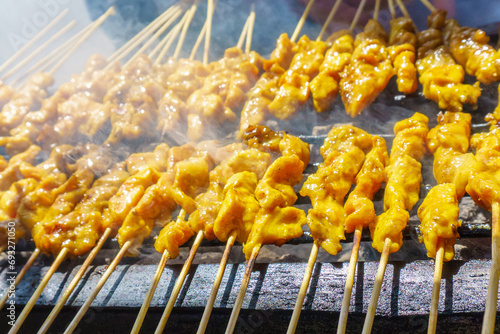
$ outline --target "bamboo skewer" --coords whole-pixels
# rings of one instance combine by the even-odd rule
[[[37,247],[33,252],[28,260],[16,277],[14,284],[15,288],[23,278],[26,273],[39,255],[40,251]],[[0,301],[0,311],[4,307],[6,303],[9,298],[9,295],[8,290],[2,297]]]
[[[371,332],[375,314],[382,285],[388,260],[390,250],[392,243],[391,238],[386,238],[385,241],[384,246],[376,275],[368,310],[366,316],[363,328],[362,334],[367,334]]]
[[[65,9],[36,35],[20,49],[6,61],[0,66],[0,72],[2,72],[11,64],[22,54],[41,38],[45,35],[48,30],[49,30],[55,25],[67,14],[69,10]]]
[[[127,55],[144,40],[163,23],[167,20],[170,16],[178,7],[178,5],[173,5],[154,20],[131,39],[111,55],[108,59],[108,62],[119,61]]]
[[[162,52],[162,50],[168,50],[173,43],[181,28],[177,29],[177,28],[183,26],[187,18],[188,12],[186,12],[186,13],[181,19],[174,27],[171,31],[169,31],[162,41],[158,43],[148,56],[151,60],[152,59],[156,57],[156,59],[154,63],[155,65],[159,64],[161,60],[163,57],[160,55],[157,56],[158,53]]]
[[[234,245],[236,239],[236,235],[237,234],[233,233],[226,242],[226,246],[220,263],[218,269],[213,285],[212,289],[207,302],[197,333],[201,334],[205,333],[206,328],[208,324],[210,317],[218,292],[225,270],[230,253]]]
[[[317,41],[321,41],[322,38],[327,29],[336,13],[337,12],[342,0],[336,0],[336,1],[325,22],[316,40]]]
[[[77,23],[73,20],[55,34],[48,40],[39,47],[33,52],[31,53],[15,66],[2,77],[3,82],[14,74],[21,68],[42,51],[55,40],[57,39],[65,33],[70,29]]]
[[[497,304],[498,288],[500,276],[500,226],[499,222],[500,210],[500,203],[492,203],[492,264],[489,281],[485,310],[482,327],[482,334],[493,334],[495,330],[495,322],[497,310]]]
[[[393,19],[397,18],[396,17],[396,12],[394,4],[394,0],[388,0],[388,5],[392,20]]]
[[[180,37],[175,50],[174,53],[173,57],[176,58],[179,56],[181,50],[187,34],[187,32],[196,12],[198,5],[199,1],[196,1],[192,6],[190,12],[190,13],[182,29]]]
[[[287,332],[287,334],[291,334],[295,333],[298,322],[304,301],[309,285],[312,274],[313,269],[316,262],[317,256],[319,249],[319,244],[315,241],[313,244],[306,269],[304,275],[300,290],[297,299]]]
[[[147,49],[152,43],[158,39],[160,35],[168,29],[172,24],[181,15],[183,11],[179,8],[179,9],[175,10],[174,14],[162,25],[160,29],[157,30],[149,40],[140,47],[138,51],[136,51],[134,55],[125,63],[123,67],[125,67],[129,65]]]
[[[72,46],[70,50],[64,54],[64,55],[48,73],[51,75],[53,75],[72,53],[78,49],[83,42],[105,21],[112,15],[116,13],[114,5],[112,6],[100,17],[96,20],[94,25],[78,40],[74,46]]]
[[[366,0],[361,0],[361,1],[349,28],[350,31],[353,31],[359,19],[363,9],[366,3]]]
[[[131,334],[139,333],[143,322],[148,310],[150,304],[155,292],[162,275],[165,267],[167,263],[170,258],[170,255],[166,249],[162,255],[161,259],[159,263],[151,284],[149,288],[144,301],[142,305],[133,327],[131,331]]]
[[[260,250],[260,247],[255,247],[252,251],[250,258],[247,263],[244,275],[242,280],[237,298],[234,305],[225,333],[229,334],[233,333],[238,319],[239,313],[241,309],[246,292],[250,278],[253,267]]]
[[[93,22],[86,27],[69,39],[31,67],[24,73],[19,77],[12,82],[12,85],[14,85],[31,74],[36,71],[43,71],[43,68],[49,67],[51,63],[53,63],[65,53],[70,49],[73,44],[96,24],[96,22]]]
[[[249,25],[247,29],[247,35],[245,47],[245,53],[250,53],[251,49],[251,45],[253,36],[253,32],[254,28],[256,15],[255,12],[255,5],[256,4],[252,3],[250,16],[249,17]]]
[[[100,250],[109,237],[112,231],[110,228],[107,228],[99,240],[98,244],[91,251],[75,276],[60,298],[47,318],[39,330],[37,334],[42,334],[47,332],[50,327],[63,307],[80,280],[83,276],[87,269],[93,261]]]
[[[436,252],[435,267],[435,271],[434,275],[433,284],[431,304],[429,317],[428,330],[428,334],[436,333],[437,319],[439,308],[439,298],[441,279],[442,275],[442,271],[444,256],[444,248],[441,240],[438,244],[438,251]]]
[[[236,46],[237,48],[242,49],[245,42],[245,39],[247,35],[248,31],[248,27],[250,23],[250,17],[248,17],[243,28],[237,43]]]
[[[294,43],[297,39],[310,11],[315,1],[316,0],[309,0],[309,1],[297,25],[290,39]]]
[[[429,0],[421,0],[422,4],[423,4],[430,10],[428,11],[435,12],[436,10],[436,6],[435,8]]]
[[[378,18],[380,7],[380,0],[376,0],[374,9],[373,20],[378,20]]]
[[[17,333],[20,328],[43,291],[52,276],[61,264],[66,258],[69,251],[68,248],[62,248],[58,255],[51,266],[48,271],[45,275],[30,299],[23,309],[21,313],[16,321],[14,325],[9,332],[9,334]]]
[[[155,331],[155,334],[162,334],[165,327],[179,293],[183,285],[197,251],[204,237],[204,231],[199,231],[197,235],[188,257],[184,265],[178,278],[177,279],[174,287],[159,323]]]
[[[410,18],[409,12],[408,11],[402,0],[396,0],[396,2],[398,5],[398,6],[402,12],[405,17]]]
[[[350,302],[356,269],[362,232],[362,227],[358,226],[355,230],[350,260],[347,274],[341,310],[337,330],[337,334],[345,333],[346,329],[347,321],[349,310]]]
[[[128,249],[132,246],[132,241],[127,241],[122,247],[101,278],[94,289],[80,309],[67,328],[64,333],[67,334],[73,333],[79,323],[94,300],[109,277],[113,272],[120,261],[126,253]]]
[[[134,324],[131,334],[135,333],[139,333],[141,327],[148,310],[157,287],[162,275],[164,269],[168,260],[170,259],[170,255],[166,249],[163,253],[152,281],[142,305],[139,313]],[[177,217],[177,222],[178,222],[185,217],[186,213],[182,208]]]
[[[191,52],[190,57],[189,55],[189,60],[194,60],[194,59],[203,39],[206,34],[207,24],[206,20],[199,34]]]
[[[170,33],[172,34],[167,40],[159,55],[156,60],[154,64],[156,65],[159,64],[166,54],[177,37],[181,31],[181,29],[189,19],[190,14],[189,10],[181,20],[172,30]]]
[[[203,59],[203,63],[204,65],[208,65],[209,57],[209,53],[211,34],[212,26],[212,22],[214,10],[214,0],[208,0],[207,17],[207,26],[205,38],[205,45]]]

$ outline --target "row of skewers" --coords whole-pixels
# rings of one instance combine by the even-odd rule
[[[214,143],[173,147],[159,144],[153,152],[131,155],[123,164],[115,164],[107,158],[111,155],[90,145],[80,147],[56,146],[48,160],[35,167],[31,166],[39,149],[27,140],[27,150],[9,148],[22,153],[5,162],[5,170],[15,174],[21,173],[24,178],[8,185],[16,184],[5,200],[16,197],[18,209],[10,210],[31,232],[38,250],[57,256],[50,273],[68,256],[83,255],[96,245],[87,259],[91,262],[106,239],[116,234],[121,250],[66,332],[72,332],[110,274],[125,254],[134,253],[150,232],[155,221],[167,223],[154,245],[164,255],[133,331],[138,332],[158,280],[168,259],[178,254],[178,246],[197,233],[194,246],[173,291],[157,331],[162,332],[200,241],[205,237],[227,241],[227,254],[235,240],[245,244],[244,251],[248,259],[247,273],[251,270],[261,245],[265,243],[281,244],[302,233],[301,226],[307,222],[315,240],[310,263],[314,264],[319,245],[332,254],[339,252],[344,233],[355,231],[356,243],[363,227],[371,226],[375,248],[382,252],[381,275],[389,253],[397,251],[401,245],[401,232],[406,224],[409,210],[418,200],[420,160],[425,151],[424,141],[444,165],[436,167],[437,182],[450,182],[446,186],[449,191],[436,190],[433,196],[445,194],[449,196],[442,199],[449,209],[442,221],[433,221],[435,211],[444,208],[430,199],[421,206],[422,231],[431,257],[438,253],[437,269],[441,259],[451,260],[458,221],[454,206],[467,188],[470,195],[488,209],[497,201],[487,191],[497,184],[493,172],[495,164],[488,155],[495,131],[488,140],[478,140],[476,156],[467,153],[470,128],[470,115],[445,113],[440,120],[442,127],[435,130],[446,134],[461,126],[464,138],[459,149],[452,138],[427,135],[427,118],[420,114],[397,124],[395,143],[389,160],[384,140],[352,127],[333,128],[321,149],[325,162],[306,182],[301,193],[310,197],[313,205],[306,218],[304,212],[293,207],[296,197],[293,186],[302,180],[302,172],[308,161],[308,146],[295,137],[257,126],[248,128],[240,134],[247,146],[230,145],[214,155]],[[118,104],[133,117],[136,108],[147,115],[146,99],[136,91],[144,86],[152,98],[157,90],[147,70],[148,60],[138,54],[122,76],[127,79],[139,75],[127,83],[117,83],[115,89],[101,90]],[[311,55],[311,47],[304,38],[297,42],[303,49],[302,54],[290,57],[286,50],[295,46],[283,34],[270,60],[261,62],[279,72],[280,62],[288,58],[299,69],[305,62],[298,61]],[[214,78],[235,73],[251,81],[235,69],[243,63],[258,68],[249,53],[233,50],[226,52],[221,71],[213,70]],[[194,108],[196,98],[220,97],[224,119],[228,114],[229,92],[214,92],[203,84],[200,92],[192,98]],[[386,179],[385,214],[376,218],[370,200]],[[249,278],[246,274],[228,326],[228,332],[233,331]],[[281,85],[276,96],[267,106],[282,99],[293,102],[297,92],[291,86]],[[129,139],[123,133],[134,133],[122,124],[112,133],[115,143]],[[86,72],[94,87],[103,82],[104,70],[99,74],[93,69]],[[290,70],[278,76],[265,72],[257,82],[267,75],[278,81],[288,74],[287,82],[294,82],[296,75]],[[57,102],[81,92],[83,83],[75,93],[66,87],[60,91]],[[367,316],[366,331],[370,330],[376,305],[376,287],[372,306]],[[17,331],[31,309],[26,307],[12,331]],[[176,205],[182,206],[182,210],[175,221],[167,222]],[[462,160],[473,161],[474,169],[457,167]],[[343,305],[339,330],[346,324],[347,312]],[[68,136],[59,141],[48,140],[47,148],[64,143]],[[355,179],[356,186],[344,206],[343,201]],[[365,69],[367,63],[359,59],[351,66]],[[42,282],[33,297],[35,302],[47,282]],[[227,64],[239,57],[245,60],[233,67]],[[275,110],[295,110],[282,103]],[[376,22],[372,22],[365,32],[376,31]],[[80,95],[99,94],[100,87]],[[270,153],[282,155],[271,164]],[[133,87],[134,79],[144,82],[143,86]],[[206,109],[191,117],[210,114]],[[368,46],[371,38],[359,37]],[[64,126],[56,121],[55,132]],[[175,87],[177,83],[173,80],[166,86]],[[431,311],[430,327],[436,314]],[[83,116],[93,121],[94,114]],[[164,106],[176,105],[169,100]],[[431,79],[429,87],[437,88]],[[18,194],[27,194],[21,201]],[[460,82],[455,88],[465,88]],[[137,138],[146,133],[138,131]],[[204,315],[202,325],[209,319]],[[302,307],[303,297],[296,310]]]

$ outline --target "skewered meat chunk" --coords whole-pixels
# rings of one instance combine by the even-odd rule
[[[254,148],[243,150],[237,150],[210,172],[210,184],[206,192],[196,197],[197,210],[192,213],[189,218],[189,223],[193,231],[198,231],[203,230],[207,239],[212,241],[215,237],[213,227],[224,199],[224,188],[230,178],[235,174],[246,171],[255,173],[258,179],[262,178],[266,170],[271,163],[271,157],[268,153],[262,152]]]
[[[441,109],[457,112],[462,111],[464,103],[471,104],[474,108],[481,93],[478,81],[473,85],[463,84],[464,77],[465,73],[463,67],[457,64],[449,51],[443,43],[442,35],[439,29],[429,26],[430,28],[417,34],[418,59],[416,63],[418,72],[420,76],[419,80],[423,87],[424,96],[429,99],[436,101]]]
[[[493,129],[498,127],[500,122],[500,99],[499,102],[493,113],[489,113],[485,118],[485,119],[490,125],[490,129],[493,130]],[[499,95],[500,97],[500,84],[498,88]]]
[[[370,20],[365,27],[364,32],[357,35],[354,44],[355,48],[352,55],[350,62],[345,68],[340,81],[341,96],[347,113],[353,117],[357,116],[363,109],[374,101],[387,85],[394,72],[386,46],[388,37],[383,28],[376,20]]]
[[[397,77],[398,90],[405,94],[410,94],[415,92],[418,87],[417,76],[417,72],[415,64],[416,57],[415,53],[416,41],[415,30],[411,19],[403,17],[390,20],[391,28],[389,42],[388,52],[394,67],[396,71]]]
[[[424,114],[416,113],[409,119],[396,123],[395,128],[395,137],[392,150],[390,157],[390,162],[386,169],[387,179],[384,197],[384,208],[385,212],[376,217],[375,221],[370,224],[370,229],[373,242],[372,245],[377,251],[382,252],[386,238],[391,239],[390,253],[398,251],[402,244],[402,232],[406,226],[409,219],[409,212],[419,199],[420,185],[422,181],[421,170],[421,165],[418,160],[422,158],[425,147],[424,142],[428,132],[428,119]]]
[[[0,82],[0,108],[3,108],[4,105],[9,102],[14,94],[15,91],[14,88],[8,85],[6,85],[2,82]]]
[[[346,217],[344,224],[346,233],[351,233],[359,226],[362,228],[367,228],[371,222],[375,219],[376,215],[372,200],[374,195],[380,188],[385,179],[385,168],[389,162],[389,158],[385,141],[382,137],[373,136],[373,142],[372,147],[366,156],[362,167],[355,179],[356,186],[349,196],[344,206]]]
[[[279,81],[284,72],[288,69],[296,51],[295,43],[291,42],[286,33],[279,36],[275,50],[271,54],[270,59],[263,62],[265,73],[261,75],[254,85],[247,93],[247,100],[241,112],[239,127],[237,136],[240,140],[249,126],[262,124],[270,112],[269,105],[274,99],[279,89]]]
[[[350,126],[333,127],[328,134],[321,149],[321,153],[324,159],[324,163],[320,164],[316,173],[309,176],[300,191],[300,195],[310,197],[313,208],[308,211],[307,221],[314,239],[328,252],[333,255],[337,254],[341,249],[340,240],[345,240],[344,225],[346,214],[343,206],[345,197],[349,191],[354,180],[363,163],[365,156],[364,150],[369,149],[372,144],[372,137],[363,130]]]
[[[52,84],[54,79],[51,75],[44,73],[37,73],[31,77],[25,85],[17,92],[13,95],[10,101],[3,106],[0,115],[0,135],[5,136],[9,134],[9,131],[20,124],[24,116],[33,110],[36,110],[41,104],[43,99],[47,97],[46,89]]]
[[[42,248],[39,249],[46,253],[50,253],[55,256],[65,247],[69,249],[69,256],[74,257],[84,255],[93,248],[100,237],[102,229],[101,226],[102,212],[108,206],[109,200],[116,193],[123,182],[129,177],[129,173],[125,171],[125,164],[121,163],[112,168],[109,173],[101,177],[94,182],[91,188],[86,191],[81,201],[76,205],[72,211],[63,216],[59,216],[48,224],[43,224],[43,233],[40,238],[42,240],[38,243]]]
[[[170,258],[174,258],[178,257],[179,253],[179,246],[187,242],[194,234],[193,230],[190,227],[189,223],[181,219],[177,220],[169,223],[161,230],[159,235],[155,242],[155,248],[158,252],[162,253],[167,250]]]
[[[269,105],[269,110],[273,115],[279,119],[287,119],[296,113],[299,107],[303,105],[309,97],[310,93],[309,82],[319,73],[320,67],[323,62],[326,49],[326,44],[321,41],[311,41],[304,34],[294,47],[295,54],[288,70],[280,78],[278,84],[279,88],[273,100]]]
[[[224,188],[224,199],[221,206],[213,227],[214,233],[218,240],[225,242],[233,233],[236,237],[236,241],[242,243],[246,242],[250,233],[256,216],[260,208],[259,203],[255,197],[255,190],[258,181],[255,173],[246,171],[235,174],[229,179]]]
[[[321,64],[319,73],[315,78],[311,80],[310,85],[311,94],[314,106],[316,111],[321,112],[328,110],[338,94],[340,77],[345,68],[349,64],[354,48],[354,41],[350,32],[349,32],[335,40],[330,48],[326,52],[323,63]]]
[[[427,256],[435,259],[437,250],[440,246],[444,247],[444,261],[449,261],[453,259],[454,255],[454,247],[456,239],[458,236],[457,228],[461,226],[461,222],[458,220],[459,212],[457,194],[453,183],[444,183],[433,187],[418,210],[418,214],[421,222],[420,228],[427,251]]]

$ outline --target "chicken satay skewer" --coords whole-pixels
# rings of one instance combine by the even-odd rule
[[[385,212],[376,218],[375,222],[370,226],[373,242],[372,246],[381,252],[381,256],[362,333],[367,334],[371,332],[379,297],[388,260],[389,253],[399,250],[402,244],[402,231],[408,222],[409,212],[418,200],[419,188],[422,180],[421,173],[421,166],[419,162],[425,153],[424,141],[428,132],[428,118],[422,114],[416,113],[410,118],[397,123],[394,129],[396,134],[391,152],[389,165],[386,169],[387,177],[384,199]]]
[[[41,38],[55,25],[68,13],[69,9],[66,8],[36,35],[20,49],[0,66],[0,72],[2,72],[11,64],[23,53]]]
[[[228,259],[237,237],[237,232],[233,231],[229,236],[226,242],[225,250],[221,259],[217,273],[213,283],[211,292],[207,301],[204,312],[197,331],[197,334],[203,334],[205,331],[209,321],[210,317],[219,289],[225,270]],[[248,40],[252,38],[253,23],[249,20],[255,21],[255,16],[251,20],[252,13],[255,15],[253,4],[252,6],[252,11],[250,15],[247,20],[248,27],[246,23],[241,33],[240,40],[243,40],[242,36],[246,35],[246,46],[251,45],[251,41]],[[237,45],[240,49],[244,42],[241,42],[241,46]]]
[[[15,66],[4,75],[1,79],[3,82],[9,78],[13,75],[21,68],[32,59],[36,56],[48,46],[55,40],[57,39],[69,30],[76,24],[75,19],[62,28],[34,51],[31,53]]]

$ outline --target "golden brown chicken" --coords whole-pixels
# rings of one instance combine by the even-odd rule
[[[383,91],[394,74],[394,70],[386,46],[388,37],[383,28],[376,20],[370,20],[365,27],[364,32],[357,35],[354,44],[355,48],[352,54],[351,59],[341,76],[340,85],[341,95],[346,111],[350,116],[354,117],[360,114],[364,108],[373,102],[379,94]]]
[[[385,168],[389,162],[389,157],[387,151],[386,143],[384,139],[378,136],[372,136],[373,143],[371,149],[366,156],[362,166],[354,181],[356,186],[349,196],[344,206],[346,216],[344,224],[346,233],[352,233],[357,228],[367,228],[371,222],[375,219],[376,215],[372,200],[374,195],[380,188],[386,177],[385,172]]]
[[[326,52],[323,62],[320,67],[320,72],[310,83],[310,89],[313,102],[316,111],[321,112],[328,110],[338,94],[341,74],[349,63],[354,49],[354,42],[350,31],[334,40],[332,45]]]
[[[390,20],[391,29],[390,31],[388,52],[397,75],[398,90],[405,94],[410,94],[415,92],[418,88],[417,73],[415,64],[416,56],[416,40],[414,24],[410,18],[403,17]]]
[[[329,254],[336,255],[342,248],[339,241],[345,239],[344,226],[346,214],[344,210],[344,199],[361,167],[365,158],[365,150],[369,150],[372,144],[372,136],[360,129],[350,126],[333,127],[328,134],[321,149],[321,153],[324,159],[324,163],[320,164],[316,173],[309,176],[300,191],[300,195],[310,197],[313,208],[308,211],[307,220],[312,236]]]
[[[390,158],[390,162],[386,169],[387,177],[384,198],[384,208],[385,212],[378,216],[370,225],[370,229],[373,242],[372,246],[381,253],[387,238],[391,242],[389,251],[392,253],[397,251],[401,248],[403,239],[402,232],[406,226],[409,219],[409,212],[419,199],[420,186],[422,181],[420,160],[425,152],[425,141],[428,131],[428,119],[424,114],[416,113],[410,118],[396,123],[394,130],[396,136],[394,140]]]

